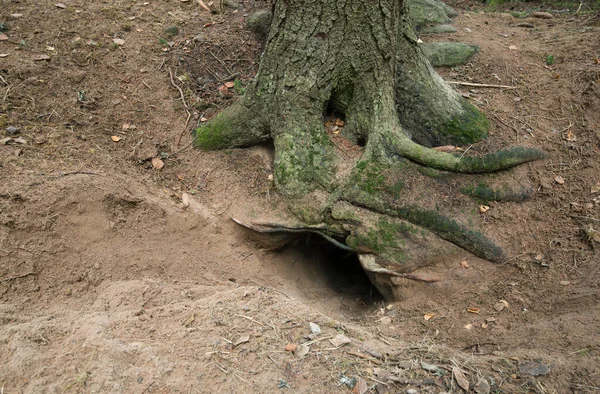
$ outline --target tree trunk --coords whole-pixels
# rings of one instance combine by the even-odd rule
[[[429,264],[441,254],[464,249],[490,261],[500,261],[505,257],[502,249],[480,233],[403,198],[403,180],[414,175],[416,163],[445,171],[471,173],[496,171],[541,157],[541,153],[532,149],[516,148],[481,157],[457,156],[428,148],[435,145],[470,143],[484,137],[488,122],[483,115],[448,86],[432,69],[417,44],[402,0],[276,0],[272,21],[258,73],[241,101],[223,112],[196,131],[195,145],[203,150],[250,146],[272,139],[275,147],[275,182],[279,191],[290,199],[290,207],[308,230],[344,240],[353,250],[374,256],[375,262],[364,263],[366,271],[402,275]],[[336,111],[346,121],[342,133],[356,144],[365,146],[359,160],[344,157],[333,143],[322,122],[329,111]]]

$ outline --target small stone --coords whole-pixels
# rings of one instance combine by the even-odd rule
[[[554,178],[554,181],[559,185],[563,185],[565,182],[564,178],[562,176],[558,175]]]
[[[21,128],[13,126],[8,126],[6,129],[6,133],[10,135],[13,135],[19,132]]]
[[[406,392],[406,394],[416,394],[419,392],[415,389],[407,389]]]
[[[315,323],[311,322],[309,322],[309,328],[312,334],[316,335],[320,335],[321,334],[321,330],[319,326]]]

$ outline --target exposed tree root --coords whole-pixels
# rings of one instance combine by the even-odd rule
[[[389,144],[387,145],[392,148],[393,152],[408,159],[429,167],[441,170],[453,172],[470,174],[477,173],[486,173],[504,170],[532,161],[541,159],[545,157],[545,153],[537,149],[521,147],[515,147],[478,157],[466,156],[459,156],[425,147],[412,141],[406,136],[400,133],[396,133],[393,135],[389,134],[384,137]]]

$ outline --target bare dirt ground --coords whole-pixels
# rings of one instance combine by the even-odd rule
[[[243,27],[246,14],[262,4],[246,0],[240,10],[209,14],[192,1],[64,1],[0,1],[0,95],[0,257],[0,393],[85,393],[336,392],[459,392],[462,375],[477,393],[588,393],[600,391],[600,257],[600,102],[600,15],[592,13],[557,13],[553,19],[518,19],[506,13],[463,12],[456,22],[456,35],[421,37],[425,40],[453,40],[475,43],[482,49],[467,65],[439,71],[447,80],[517,86],[513,89],[457,87],[487,114],[494,125],[488,141],[471,149],[475,151],[518,143],[538,147],[549,153],[548,159],[519,168],[511,175],[534,186],[535,196],[523,203],[496,203],[478,217],[488,233],[510,247],[512,259],[499,267],[474,259],[447,262],[447,280],[399,304],[387,305],[369,285],[353,256],[341,256],[315,242],[303,242],[279,252],[262,250],[228,218],[238,215],[285,214],[285,208],[269,182],[271,153],[269,147],[206,153],[190,148],[190,129],[233,101],[256,71],[261,46]],[[461,198],[450,180],[444,187],[450,202],[477,211],[478,203]],[[471,271],[478,279],[474,285],[455,281]],[[311,336],[308,322],[315,322],[323,332]],[[222,87],[238,78],[237,87]]]

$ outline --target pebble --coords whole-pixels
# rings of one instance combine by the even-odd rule
[[[7,134],[12,135],[16,134],[17,133],[21,130],[20,129],[19,127],[12,126],[8,126],[6,129]]]
[[[416,394],[418,393],[416,389],[407,389],[406,392],[406,394]]]

